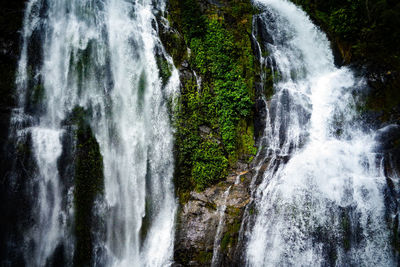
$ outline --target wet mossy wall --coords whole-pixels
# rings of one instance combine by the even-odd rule
[[[94,235],[93,229],[94,219],[94,211],[95,201],[100,199],[104,191],[103,161],[99,146],[90,126],[85,119],[85,113],[83,109],[79,108],[75,108],[71,119],[77,124],[76,136],[77,140],[76,147],[75,172],[74,183],[75,184],[74,193],[75,224],[74,229],[76,241],[76,245],[74,257],[74,266],[92,266],[94,249],[93,243]]]
[[[181,73],[181,93],[175,112],[175,125],[176,130],[175,143],[176,160],[175,183],[182,201],[189,190],[201,190],[220,181],[225,178],[230,168],[234,168],[238,160],[248,161],[256,152],[253,127],[255,94],[254,89],[256,65],[251,43],[252,17],[255,11],[249,1],[213,1],[191,0],[170,0],[168,10],[168,18],[170,25],[175,31],[168,34],[159,34],[168,52],[173,56],[174,62]]]

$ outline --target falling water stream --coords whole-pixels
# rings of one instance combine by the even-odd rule
[[[261,56],[261,62],[272,68],[274,74],[274,96],[267,102],[267,111],[265,131],[260,147],[262,151],[258,156],[259,165],[257,169],[262,170],[261,166],[267,166],[260,181],[253,180],[253,196],[256,213],[253,224],[247,232],[246,262],[249,266],[394,266],[394,257],[390,243],[389,231],[385,222],[384,189],[386,181],[378,155],[374,152],[376,144],[373,133],[364,130],[358,122],[353,93],[365,87],[364,80],[355,78],[351,70],[345,67],[339,68],[335,67],[332,53],[327,38],[310,20],[305,13],[293,4],[285,0],[259,0],[255,2],[264,11],[256,17],[265,31],[262,46],[267,48],[269,55]]]
[[[104,234],[95,238],[96,258],[94,262],[100,265],[113,266],[164,266],[170,264],[172,258],[176,202],[172,183],[173,167],[172,145],[173,141],[166,101],[172,97],[179,86],[178,72],[174,69],[168,83],[164,84],[160,77],[156,56],[163,57],[172,66],[172,60],[165,52],[158,38],[155,14],[164,10],[164,1],[86,0],[30,0],[27,4],[23,32],[23,46],[19,65],[17,82],[20,99],[19,108],[14,111],[12,120],[18,144],[31,137],[34,159],[38,170],[32,180],[33,226],[29,227],[25,236],[25,243],[30,245],[31,249],[26,249],[25,257],[30,266],[45,266],[60,245],[66,250],[65,254],[71,264],[74,239],[71,233],[74,213],[72,203],[74,187],[61,180],[58,159],[66,148],[63,139],[69,128],[64,125],[67,117],[77,107],[83,108],[89,115],[89,121],[103,158],[105,191],[103,200],[95,206],[104,218]]]
[[[216,234],[214,241],[213,251],[213,255],[211,265],[213,267],[219,266],[220,264],[220,251],[223,229],[225,225],[225,214],[227,206],[226,207],[227,200],[231,189],[230,185],[225,191],[223,195],[223,200],[222,205],[220,205],[217,209],[218,214],[219,218]]]

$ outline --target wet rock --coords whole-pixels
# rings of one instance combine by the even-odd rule
[[[200,135],[203,139],[205,139],[209,138],[209,136],[212,130],[210,130],[212,129],[208,127],[203,125],[204,126],[201,126],[199,127]],[[215,139],[214,137],[213,139]]]
[[[210,134],[211,130],[212,129],[206,126],[200,126],[199,129],[202,133],[207,134],[207,135]]]
[[[223,229],[220,236],[221,240],[220,255],[220,262],[222,266],[231,266],[235,260],[234,257],[240,226],[245,207],[249,203],[250,199],[249,184],[253,174],[246,170],[237,170],[231,173],[225,181],[209,188],[202,192],[191,192],[189,200],[181,209],[178,216],[178,224],[176,232],[175,251],[175,264],[186,266],[209,266],[212,260],[214,245],[220,218],[220,208],[226,204],[225,218],[223,222]],[[229,190],[227,197],[225,193]]]
[[[194,79],[194,75],[192,70],[190,68],[189,64],[186,60],[184,61],[183,61],[179,69],[179,71],[180,81],[185,82],[190,81]],[[182,86],[184,86],[183,84]]]
[[[379,144],[381,144],[379,148],[378,147],[378,151],[385,152],[386,152],[395,148],[399,146],[400,144],[400,126],[398,125],[392,124],[382,128],[377,131],[376,140]]]
[[[266,43],[273,44],[274,44],[274,42],[273,38],[268,31],[268,27],[266,27],[265,22],[273,19],[268,12],[267,12],[263,14],[268,18],[266,19],[265,19],[259,16],[256,17],[256,22],[255,26],[263,45],[268,44]]]
[[[163,16],[158,16],[157,19],[158,33],[162,43],[168,54],[172,56],[173,60],[175,66],[179,68],[186,57],[187,50],[183,36],[175,29],[169,25],[168,19],[161,17]]]
[[[260,138],[263,134],[265,129],[266,117],[267,116],[266,111],[266,102],[264,99],[260,98],[257,98],[255,102],[255,110],[254,127],[254,131],[256,139]]]
[[[242,161],[238,161],[236,165],[238,169],[243,169],[241,170],[246,169],[248,168],[248,163]]]

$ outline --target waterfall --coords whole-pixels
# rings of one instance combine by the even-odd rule
[[[365,81],[355,77],[351,70],[345,67],[339,68],[335,67],[331,50],[327,38],[298,7],[286,0],[258,0],[254,3],[263,11],[255,17],[263,31],[260,45],[268,49],[269,55],[260,55],[260,62],[274,71],[274,94],[267,104],[267,112],[264,136],[261,140],[257,171],[267,166],[260,179],[256,175],[253,180],[253,202],[256,211],[245,234],[247,242],[245,257],[247,266],[390,266],[396,263],[385,218],[384,191],[386,180],[383,173],[382,158],[376,151],[375,134],[359,122],[355,108],[357,92],[366,88]]]
[[[65,258],[65,265],[71,265],[73,260],[75,238],[73,229],[75,222],[73,168],[76,124],[71,123],[74,112],[81,110],[99,147],[104,167],[104,195],[96,198],[94,207],[95,225],[93,229],[93,266],[165,266],[171,264],[173,247],[175,215],[177,207],[172,180],[173,172],[173,135],[167,106],[179,89],[179,76],[158,37],[156,16],[161,15],[166,5],[163,1],[87,0],[30,0],[26,7],[23,31],[23,43],[16,82],[19,96],[19,106],[13,112],[11,137],[16,144],[17,149],[29,144],[32,151],[31,160],[35,166],[31,168],[26,190],[32,204],[31,223],[26,226],[21,247],[28,266],[44,266],[60,255]],[[158,66],[158,60],[165,60],[170,67],[172,75],[166,82],[162,80]]]

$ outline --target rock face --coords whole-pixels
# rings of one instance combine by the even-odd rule
[[[253,174],[248,163],[254,159],[257,151],[255,144],[257,139],[262,136],[265,117],[265,103],[261,96],[266,88],[257,85],[261,83],[260,68],[256,49],[252,43],[252,20],[254,11],[250,1],[237,2],[228,0],[208,0],[182,1],[170,0],[169,7],[168,22],[160,26],[160,36],[165,48],[172,57],[176,67],[179,71],[181,84],[180,108],[177,116],[175,188],[181,202],[177,220],[174,254],[174,266],[242,266],[239,261],[240,253],[243,249],[239,240],[243,216],[250,201],[250,184]],[[235,102],[247,96],[251,97],[249,116],[243,116],[237,113],[233,107],[237,104],[229,102],[233,95],[224,95],[230,91],[238,95]],[[246,83],[237,80],[233,81],[229,74],[234,64]],[[222,43],[226,39],[235,43],[232,48],[236,56],[229,52],[225,56],[224,51],[230,51],[230,43],[225,43],[225,49],[212,45],[218,42]],[[229,117],[219,118],[224,113],[236,116],[230,125],[223,123],[229,121]],[[235,140],[232,146],[227,129],[236,128],[231,132]],[[240,89],[236,85],[241,83],[246,93],[239,97]],[[221,85],[229,85],[226,89],[221,90]],[[215,71],[223,67],[224,73]],[[217,36],[224,36],[224,40],[218,39]],[[206,58],[202,59],[201,54],[207,54]],[[224,58],[229,58],[229,62],[224,63]]]
[[[176,231],[175,250],[175,254],[176,266],[210,266],[212,261],[218,261],[218,266],[236,266],[235,252],[244,210],[250,199],[249,185],[252,177],[252,173],[244,168],[233,171],[228,177],[227,180],[209,188],[202,192],[191,192],[189,200],[182,206],[178,216],[178,223]],[[214,246],[215,239],[219,245]]]
[[[23,194],[23,184],[27,182],[26,179],[17,179],[17,177],[11,177],[10,172],[15,154],[11,154],[8,144],[10,115],[12,109],[15,105],[15,76],[20,47],[20,38],[25,4],[26,0],[15,0],[11,1],[1,1],[0,6],[0,108],[0,172],[2,176],[0,187],[0,212],[1,216],[0,223],[0,266],[11,266],[11,261],[13,266],[23,266],[21,261],[22,255],[14,242],[21,237],[20,231],[18,223],[30,223],[25,212],[29,205]],[[18,165],[25,167],[30,164],[28,152],[25,147],[21,147],[17,153],[25,155]],[[23,173],[26,169],[19,168]]]

